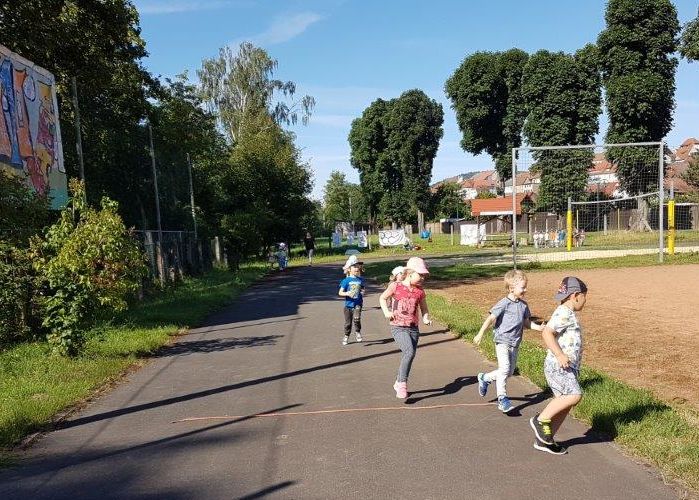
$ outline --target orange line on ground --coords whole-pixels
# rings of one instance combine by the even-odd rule
[[[457,407],[484,406],[494,405],[496,403],[461,403],[459,404],[447,404],[416,407],[380,407],[358,408],[327,410],[322,410],[302,412],[260,413],[262,414],[230,416],[225,415],[221,416],[194,417],[177,420],[170,423],[177,423],[207,420],[222,420],[248,418],[279,417],[342,413],[376,411],[410,411],[449,408]]]

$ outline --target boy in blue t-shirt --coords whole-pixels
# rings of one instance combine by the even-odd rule
[[[362,342],[361,331],[361,314],[363,302],[363,295],[365,287],[363,278],[361,278],[361,274],[362,262],[356,262],[351,264],[349,271],[349,275],[341,281],[338,295],[345,298],[344,307],[344,333],[342,345],[347,345],[352,328],[353,323],[357,342]]]

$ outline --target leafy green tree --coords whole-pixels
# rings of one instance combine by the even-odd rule
[[[452,107],[456,112],[457,122],[462,133],[461,145],[464,150],[474,154],[487,153],[494,159],[499,177],[503,183],[511,177],[511,148],[520,146],[522,129],[526,115],[526,110],[521,93],[521,80],[524,67],[528,59],[528,55],[520,49],[511,49],[505,52],[477,52],[465,58],[461,65],[447,81],[445,85],[445,92],[452,102]]]
[[[689,165],[686,171],[683,173],[682,178],[691,186],[698,190],[699,190],[699,154],[693,154],[689,161]]]
[[[678,61],[672,55],[677,47],[677,35],[680,28],[675,7],[669,0],[610,0],[605,13],[606,27],[598,36],[598,43],[609,123],[606,139],[608,143],[660,141],[672,128],[672,115],[675,105],[675,72]],[[657,188],[658,153],[648,148],[611,148],[608,153],[608,159],[617,165],[621,188],[630,194],[644,193]]]
[[[429,184],[432,174],[433,163],[443,134],[443,112],[441,104],[430,98],[420,90],[414,89],[405,92],[394,101],[386,117],[387,145],[392,163],[396,168],[396,176],[388,179],[388,188],[407,201],[393,204],[394,212],[391,219],[397,222],[407,222],[415,219],[417,210],[424,210],[427,206],[430,194]]]
[[[470,204],[467,203],[459,192],[461,188],[458,183],[452,182],[448,182],[439,185],[432,195],[431,208],[428,212],[428,218],[432,219],[445,218],[470,218]]]
[[[49,200],[45,197],[37,195],[34,191],[29,189],[18,177],[8,175],[5,171],[0,170],[0,239],[15,246],[26,247],[28,243],[29,237],[42,231],[49,221]]]
[[[689,22],[684,26],[681,34],[679,48],[680,54],[690,62],[699,60],[699,12],[697,17]]]
[[[554,146],[592,143],[598,130],[598,117],[601,111],[601,98],[600,83],[595,46],[588,45],[571,56],[562,52],[554,53],[543,50],[531,56],[524,69],[522,91],[529,115],[523,129],[529,143],[535,146]],[[560,214],[566,211],[568,197],[579,200],[584,198],[587,179],[587,170],[592,164],[593,154],[592,150],[546,150],[533,153],[537,163],[534,168],[541,172],[541,186],[537,204],[541,207]]]
[[[333,228],[336,221],[350,221],[349,200],[349,184],[346,180],[346,175],[336,170],[331,172],[330,176],[324,188],[323,203],[324,217],[330,227]]]
[[[127,307],[127,299],[135,293],[146,270],[143,255],[118,214],[116,202],[104,198],[99,211],[86,204],[83,184],[73,178],[70,185],[72,194],[69,204],[61,213],[60,220],[48,229],[43,240],[37,237],[32,240],[31,250],[34,266],[40,275],[43,291],[40,301],[43,308],[43,326],[49,330],[48,339],[55,350],[61,354],[74,355],[79,352],[84,340],[84,332],[100,314],[123,310]]]
[[[373,223],[376,218],[381,200],[386,192],[385,179],[392,175],[393,166],[387,147],[387,134],[385,128],[386,116],[391,106],[391,102],[381,99],[377,99],[364,110],[361,117],[353,120],[349,136],[351,151],[350,161],[352,166],[359,171],[360,183],[369,214],[367,220]]]
[[[232,141],[237,141],[247,120],[261,113],[269,114],[276,123],[282,125],[296,124],[300,116],[303,124],[307,123],[315,104],[314,98],[308,95],[295,100],[296,84],[291,81],[283,81],[273,78],[278,62],[270,57],[264,49],[256,47],[251,42],[243,42],[235,52],[230,46],[220,48],[218,57],[204,60],[201,69],[197,72],[201,83],[201,89],[204,100],[217,115]],[[280,93],[283,99],[277,100]]]

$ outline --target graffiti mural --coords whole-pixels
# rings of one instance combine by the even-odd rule
[[[13,175],[21,176],[38,193],[50,196],[53,208],[58,208],[64,205],[67,198],[67,181],[63,161],[63,156],[54,75],[0,45],[0,168]]]

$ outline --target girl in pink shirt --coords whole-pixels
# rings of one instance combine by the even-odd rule
[[[429,272],[422,258],[416,257],[411,257],[406,264],[403,281],[391,283],[380,297],[380,302],[384,315],[390,322],[392,335],[402,352],[397,378],[393,386],[397,397],[403,399],[407,398],[407,381],[418,343],[419,333],[418,326],[420,319],[418,306],[422,315],[422,321],[426,324],[431,324],[425,293],[421,286]],[[389,298],[391,307],[389,308]]]

